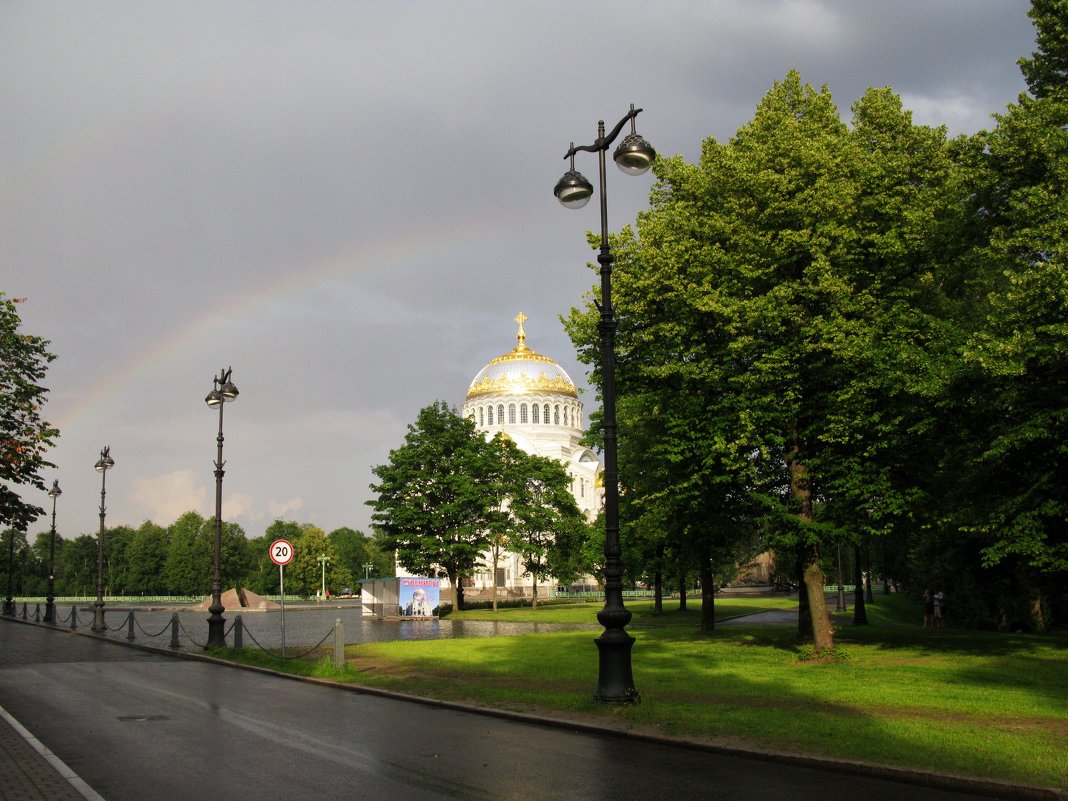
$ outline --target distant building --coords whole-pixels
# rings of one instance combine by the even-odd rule
[[[524,452],[552,458],[562,463],[571,480],[571,491],[580,509],[591,523],[604,505],[600,478],[601,466],[597,454],[579,442],[583,435],[584,408],[574,383],[563,368],[551,358],[538,353],[528,347],[523,325],[528,318],[521,312],[514,318],[518,326],[517,343],[514,349],[492,360],[479,371],[469,385],[460,414],[474,421],[476,428],[489,438],[499,433],[505,434]],[[519,555],[506,552],[498,560],[498,587],[512,594],[530,595],[533,581],[524,571]],[[483,554],[483,562],[486,566],[473,576],[472,590],[493,588],[490,554]],[[539,584],[539,595],[550,593],[553,585],[542,580]]]

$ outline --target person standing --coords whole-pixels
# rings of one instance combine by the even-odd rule
[[[943,591],[939,590],[935,594],[933,598],[933,624],[935,628],[944,628],[944,605],[945,597]]]

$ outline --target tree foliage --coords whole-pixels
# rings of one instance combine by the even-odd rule
[[[56,357],[47,350],[49,341],[23,332],[16,306],[21,300],[12,300],[0,290],[0,482],[0,525],[13,526],[24,532],[31,523],[45,512],[42,508],[25,500],[12,488],[26,485],[42,491],[45,487],[40,471],[53,465],[45,459],[45,454],[60,432],[42,418],[42,409],[48,390],[41,385],[49,363]]]
[[[415,423],[409,425],[403,446],[389,452],[389,463],[373,468],[380,483],[370,485],[377,497],[369,501],[381,546],[395,551],[400,564],[413,573],[433,576],[444,574],[455,589],[457,609],[463,609],[463,581],[473,573],[481,554],[489,545],[487,533],[495,510],[499,510],[499,500],[486,476],[493,475],[497,447],[489,443],[477,432],[473,421],[464,418],[441,400],[420,410]]]

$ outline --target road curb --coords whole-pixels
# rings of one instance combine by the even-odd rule
[[[60,629],[32,621],[15,620],[21,623],[92,638],[127,647],[188,660],[204,662],[342,690],[351,692],[537,725],[672,746],[743,758],[794,765],[951,791],[971,793],[978,796],[1013,801],[1068,801],[1068,790],[886,765],[796,753],[753,749],[701,740],[653,734],[595,723],[550,717],[425,697],[353,683],[343,683],[315,677],[300,676],[260,666],[248,665],[203,653],[184,651],[111,638],[88,631]]]

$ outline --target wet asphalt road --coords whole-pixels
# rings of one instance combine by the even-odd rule
[[[960,801],[972,795],[646,742],[623,736],[589,734],[368,695],[138,649],[61,630],[0,619],[0,704],[108,801],[276,800],[365,799],[396,801],[555,799],[598,801],[691,799],[767,801],[860,798],[866,801]]]

